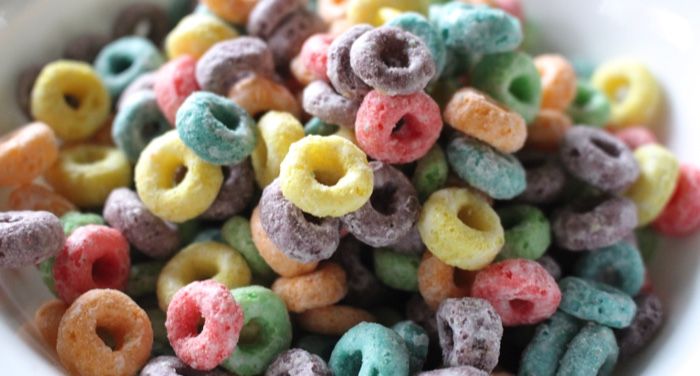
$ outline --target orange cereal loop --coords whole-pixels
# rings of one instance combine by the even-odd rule
[[[534,57],[534,63],[541,77],[542,91],[542,95],[541,108],[545,109],[564,110],[569,106],[576,96],[577,88],[577,80],[575,71],[572,65],[567,59],[560,55],[554,54],[546,54]]]
[[[60,322],[68,307],[66,303],[58,299],[54,299],[43,304],[36,312],[34,318],[34,323],[39,332],[46,343],[52,350],[56,349],[57,338]]]
[[[543,109],[538,114],[533,122],[528,128],[528,136],[526,142],[526,146],[536,149],[548,151],[554,151],[559,149],[560,143],[567,131],[572,125],[572,121],[570,117],[560,111],[548,109]]]
[[[469,296],[472,281],[475,274],[470,272],[461,270],[445,264],[429,252],[425,252],[418,270],[418,278],[419,292],[431,309],[436,310],[440,303],[447,298],[454,298]]]
[[[43,186],[35,184],[29,184],[18,187],[11,192],[8,198],[8,204],[9,210],[21,210],[48,211],[59,217],[68,212],[77,210],[76,206],[64,197]]]
[[[106,375],[119,376],[135,375],[149,359],[153,342],[153,333],[150,321],[145,311],[125,294],[119,291],[110,289],[95,289],[87,292],[74,301],[65,313],[59,325],[56,349],[61,362],[71,375],[92,376]],[[100,336],[107,337],[113,346],[107,345]]]
[[[201,0],[202,3],[210,10],[219,17],[229,22],[237,24],[245,24],[250,13],[259,0]]]
[[[346,273],[340,266],[334,263],[324,263],[315,271],[301,276],[285,278],[285,277],[278,278],[273,284],[271,288],[285,303],[290,312],[300,313],[310,309],[318,308],[334,304],[341,300],[347,293],[348,288],[347,285]]]
[[[484,93],[472,88],[463,88],[453,94],[444,111],[443,115],[446,122],[456,129],[465,134],[480,140],[507,154],[513,153],[523,147],[527,136],[527,126],[524,119],[518,113],[508,110]]]
[[[252,213],[250,220],[252,239],[261,256],[274,272],[284,277],[293,277],[308,273],[316,269],[318,262],[314,262],[305,264],[296,261],[286,256],[269,238],[262,226],[260,220],[259,209],[257,206]]]
[[[376,318],[368,312],[362,309],[349,306],[339,305],[330,306],[308,310],[296,316],[296,323],[303,329],[309,332],[318,334],[336,336],[341,336],[349,329],[362,322],[377,322]]]
[[[299,119],[301,112],[301,107],[292,93],[284,86],[259,75],[252,75],[239,81],[231,87],[228,93],[229,98],[247,111],[250,115],[254,117],[265,112],[274,111],[289,112]]]
[[[44,123],[36,122],[24,126],[0,138],[0,182],[0,186],[8,186],[26,184],[31,182],[40,175],[55,162],[58,156],[58,143],[54,131]]]

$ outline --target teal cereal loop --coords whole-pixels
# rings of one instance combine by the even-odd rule
[[[412,321],[401,321],[391,327],[404,341],[409,352],[410,360],[410,374],[414,374],[420,372],[427,358],[429,346],[429,338],[425,330],[419,325]]]
[[[624,328],[630,325],[636,313],[636,304],[630,296],[619,290],[604,284],[575,277],[566,277],[559,281],[562,298],[558,309],[582,320],[591,321],[607,326],[618,329]]]
[[[505,244],[498,257],[501,259],[520,258],[535,260],[541,257],[547,250],[551,242],[551,233],[549,221],[543,212],[539,209],[533,206],[525,205],[516,205],[498,209],[497,213],[505,230]]]
[[[95,69],[102,79],[113,101],[117,100],[124,89],[132,82],[142,74],[147,72],[154,71],[163,64],[164,60],[158,49],[152,42],[145,38],[136,36],[128,36],[116,40],[110,43],[102,49],[96,58],[94,64]]]
[[[417,275],[418,269],[421,259],[419,255],[411,255],[395,252],[387,248],[380,248],[375,250],[373,254],[374,264],[374,270],[376,275],[382,283],[395,289],[414,292],[418,292],[418,279]]]
[[[576,336],[583,324],[583,322],[561,311],[557,311],[554,315],[550,317],[547,321],[537,326],[534,335],[522,354],[518,376],[532,376],[555,375],[560,359],[566,351],[568,343]]]
[[[327,136],[335,134],[341,127],[338,125],[330,124],[323,121],[317,117],[312,117],[304,126],[304,131],[305,135],[314,135]]]
[[[436,66],[436,73],[435,77],[439,77],[445,67],[446,59],[446,49],[443,41],[437,30],[433,26],[423,15],[413,12],[406,12],[389,21],[386,25],[400,28],[417,36],[424,42],[430,51]]]
[[[346,332],[337,343],[330,357],[329,366],[335,376],[396,376],[409,374],[409,353],[403,339],[394,331],[379,324],[363,322],[355,326]]]
[[[594,374],[601,376],[606,376],[611,374],[616,364],[619,354],[619,350],[614,333],[610,328],[592,323],[587,323],[571,341],[567,346],[567,350],[559,362],[559,367],[556,374],[558,376],[584,376]]]
[[[616,244],[589,252],[578,261],[574,269],[574,275],[586,279],[593,280],[611,285],[621,290],[631,296],[636,296],[640,290],[644,282],[645,276],[645,267],[640,252],[633,246],[623,241]]]
[[[148,144],[152,139],[172,129],[169,123],[162,113],[156,101],[156,97],[154,92],[145,90],[132,94],[130,98],[119,110],[114,119],[112,129],[112,137],[117,145],[127,156],[132,163],[137,161],[141,152]]]

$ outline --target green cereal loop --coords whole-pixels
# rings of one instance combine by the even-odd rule
[[[554,376],[558,367],[559,361],[566,351],[567,345],[576,335],[584,323],[561,311],[557,311],[554,315],[550,317],[547,321],[537,326],[533,337],[525,349],[522,354],[518,376]]]
[[[611,107],[606,95],[588,83],[583,81],[579,80],[577,84],[577,93],[567,112],[575,124],[580,124],[598,127],[603,127],[609,120],[611,112]]]
[[[409,352],[410,362],[410,375],[421,371],[425,362],[426,361],[429,347],[429,338],[425,330],[420,326],[412,321],[402,321],[391,327],[405,342],[405,344]]]
[[[403,291],[418,292],[418,281],[417,274],[419,265],[421,260],[421,256],[397,253],[387,248],[380,248],[373,251],[374,267],[375,273],[379,280],[388,286]]]
[[[132,264],[127,284],[126,292],[130,297],[135,298],[149,294],[154,294],[156,290],[156,283],[161,270],[165,264],[163,261],[151,261],[136,264]]]
[[[283,301],[272,291],[262,286],[248,286],[231,290],[235,300],[241,307],[244,313],[244,326],[236,349],[232,355],[223,362],[221,366],[239,376],[250,376],[262,374],[279,353],[289,348],[292,338],[292,328],[287,309]]]
[[[246,260],[253,274],[264,281],[271,281],[275,276],[274,272],[260,255],[252,239],[252,235],[248,219],[240,216],[234,216],[225,222],[221,230],[221,235],[224,241],[241,253]]]
[[[523,258],[528,259],[535,260],[541,257],[547,250],[551,242],[551,237],[550,224],[543,212],[534,206],[526,205],[517,205],[503,208],[497,210],[497,213],[505,230],[505,244],[499,255],[499,259]]]
[[[542,92],[540,76],[530,56],[521,52],[507,52],[484,56],[476,65],[470,76],[474,87],[485,92],[508,108],[520,114],[528,124],[534,120],[539,111],[541,102]]]
[[[340,126],[327,123],[317,117],[312,117],[304,126],[304,131],[305,135],[314,135],[327,136],[335,134],[340,128]]]
[[[53,274],[53,268],[55,261],[55,257],[51,257],[38,264],[37,268],[39,269],[41,276],[42,280],[49,290],[54,296],[58,296],[55,287],[55,282]]]
[[[640,290],[644,282],[645,276],[645,267],[640,252],[632,245],[623,241],[613,245],[588,252],[581,258],[576,263],[573,274],[579,277],[604,283],[611,285],[617,288],[631,296],[636,296]]]
[[[445,154],[439,145],[435,144],[426,155],[419,159],[412,177],[412,182],[417,191],[421,201],[426,200],[430,195],[444,186],[447,180],[449,170]]]
[[[645,263],[650,263],[653,259],[656,254],[657,249],[659,245],[660,240],[660,236],[653,228],[646,226],[648,227],[639,228],[635,230],[635,234],[637,239],[639,250]]]
[[[104,219],[100,215],[92,213],[83,213],[75,211],[72,211],[67,213],[60,217],[60,220],[63,226],[63,229],[66,236],[70,236],[77,228],[88,225],[92,224],[97,225],[104,225],[105,223]]]
[[[331,353],[339,338],[330,336],[311,334],[303,336],[297,340],[295,347],[300,348],[314,354],[318,355],[326,361],[330,358]]]
[[[180,236],[181,242],[182,247],[189,245],[195,238],[202,228],[198,220],[190,220],[182,223],[177,224],[178,232]]]
[[[616,364],[618,358],[619,350],[614,333],[610,328],[592,323],[588,323],[580,331],[569,344],[566,352],[559,362],[559,367],[556,376],[585,376],[593,374],[600,376],[606,376],[611,374]]]
[[[329,364],[334,376],[397,376],[409,374],[409,352],[402,338],[394,331],[379,324],[363,322],[348,330],[337,343],[331,355]]]
[[[624,328],[630,325],[636,313],[636,304],[630,296],[615,288],[604,284],[575,277],[567,277],[560,280],[559,284],[562,296],[559,309],[582,320],[591,321],[610,327],[618,329]]]

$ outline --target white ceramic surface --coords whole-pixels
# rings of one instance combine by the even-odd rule
[[[527,12],[542,30],[543,51],[560,51],[572,57],[588,57],[596,61],[623,55],[635,57],[647,63],[663,85],[666,95],[666,112],[655,128],[669,146],[682,160],[700,164],[700,106],[697,102],[697,91],[700,87],[700,2],[687,0],[524,0]],[[53,58],[59,55],[65,40],[84,31],[107,31],[116,10],[128,2],[111,0],[0,0],[0,101],[3,105],[0,115],[0,131],[4,132],[25,122],[16,107],[14,97],[14,77],[23,65]],[[664,242],[651,269],[651,276],[668,310],[668,319],[660,334],[649,347],[621,370],[620,374],[639,375],[700,375],[700,351],[697,345],[700,331],[700,235],[696,237]],[[48,375],[61,374],[51,351],[42,344],[29,323],[36,308],[50,296],[35,270],[29,268],[19,271],[0,270],[0,375]]]

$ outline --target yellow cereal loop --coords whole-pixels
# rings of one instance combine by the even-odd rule
[[[220,167],[206,162],[194,154],[179,138],[176,130],[172,130],[151,141],[141,154],[135,168],[135,183],[138,194],[146,207],[153,213],[163,219],[174,222],[183,222],[198,216],[206,210],[216,198],[223,181],[223,175]]]
[[[429,0],[349,0],[347,7],[347,19],[351,24],[368,23],[374,26],[378,26],[382,25],[385,17],[397,12],[401,12],[412,11],[427,15],[430,2]]]
[[[44,66],[37,79],[31,92],[31,109],[33,118],[50,126],[55,132],[57,136],[67,141],[83,140],[94,134],[109,116],[111,105],[111,100],[108,92],[100,78],[90,65],[85,63],[65,60],[60,60]]]
[[[382,24],[384,24],[401,15],[403,12],[394,8],[388,7],[382,7],[384,8],[380,8],[378,13]]]
[[[44,177],[57,193],[66,198],[79,207],[88,208],[100,207],[112,190],[121,187],[128,187],[131,181],[131,166],[126,156],[121,150],[111,147],[85,144],[73,146],[61,151],[55,164],[46,171]]]
[[[608,97],[611,105],[611,116],[610,127],[615,128],[622,128],[630,125],[649,124],[658,112],[661,97],[661,93],[658,83],[649,70],[642,64],[633,60],[623,59],[617,59],[605,63],[596,69],[591,79],[591,83]]]
[[[636,204],[638,216],[638,228],[650,223],[659,215],[670,199],[675,189],[679,174],[679,162],[675,156],[665,148],[656,144],[649,144],[637,148],[634,152],[634,156],[639,166],[640,174],[637,180],[624,194]]]
[[[158,277],[156,291],[159,307],[165,312],[174,294],[181,288],[194,281],[212,279],[225,285],[230,289],[249,285],[251,281],[251,271],[243,256],[236,250],[229,246],[218,242],[209,241],[194,243],[181,250],[164,266]]]
[[[201,14],[193,14],[184,17],[172,31],[167,36],[165,42],[165,49],[169,59],[173,59],[182,55],[189,55],[196,59],[198,59],[213,45],[221,41],[234,38],[238,36],[237,32],[227,24],[212,16]]]
[[[460,188],[446,188],[433,193],[425,203],[422,209],[417,226],[422,240],[433,255],[448,265],[467,270],[478,270],[492,262],[504,244],[504,231],[498,216],[485,200],[466,189]]]
[[[373,175],[365,154],[351,142],[339,136],[314,136],[305,137],[291,146],[280,167],[280,184],[282,192],[286,198],[303,211],[318,217],[338,217],[357,210],[368,201],[373,189]]]
[[[354,131],[355,130],[345,127],[340,126],[336,132],[332,134],[346,139],[354,144],[358,144],[357,143],[355,136]]]
[[[296,142],[304,137],[304,130],[302,125],[294,116],[289,113],[284,112],[270,111],[261,118],[258,123],[258,127],[260,138],[263,142],[258,142],[251,158],[256,180],[259,186],[263,188],[270,184],[280,173],[280,166],[292,143]]]

